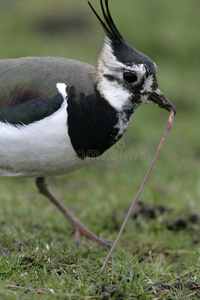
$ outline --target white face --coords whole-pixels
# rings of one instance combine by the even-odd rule
[[[152,103],[147,98],[147,93],[153,91],[155,79],[153,74],[149,74],[144,64],[134,64],[131,66],[124,65],[123,63],[119,62],[113,54],[109,39],[107,38],[99,58],[97,69],[98,69],[97,78],[98,83],[97,87],[102,96],[114,107],[119,111],[121,110],[123,106],[130,105],[131,100],[133,99],[132,104],[136,109],[140,104],[148,103]],[[134,96],[137,97],[140,95],[140,99],[134,103]]]

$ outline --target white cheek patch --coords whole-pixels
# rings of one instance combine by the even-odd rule
[[[122,87],[117,81],[113,80],[112,82],[107,79],[106,77],[102,77],[102,79],[99,83],[98,85],[98,89],[101,94],[110,104],[112,106],[117,110],[120,111],[124,105],[128,100],[131,95],[128,90]]]
[[[127,70],[127,67],[116,59],[116,57],[114,56],[112,48],[110,44],[110,40],[106,38],[103,47],[102,51],[100,55],[97,68],[98,68],[98,85],[97,87],[100,93],[110,104],[112,106],[117,110],[120,111],[122,108],[129,100],[128,100],[131,95],[131,93],[116,80],[111,81],[102,75],[105,74],[109,74],[115,78],[121,80],[122,78],[122,70],[126,68]]]

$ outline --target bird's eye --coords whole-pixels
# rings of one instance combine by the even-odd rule
[[[123,75],[124,80],[129,83],[133,83],[137,81],[137,77],[134,73],[130,72],[124,72]]]

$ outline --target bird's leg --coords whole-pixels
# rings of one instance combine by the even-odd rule
[[[77,246],[79,246],[80,242],[80,238],[82,234],[83,235],[92,241],[103,246],[109,247],[112,245],[107,241],[103,240],[99,238],[83,225],[70,211],[65,208],[62,204],[49,190],[46,182],[44,177],[39,177],[37,178],[36,179],[36,185],[39,190],[39,192],[48,198],[64,215],[69,221],[71,223],[72,227],[72,232],[75,233],[75,237]]]
[[[0,242],[0,249],[1,253],[5,256],[8,256],[8,253],[5,249],[1,244]]]

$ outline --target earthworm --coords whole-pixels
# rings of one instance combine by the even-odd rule
[[[160,151],[161,150],[164,143],[171,128],[173,121],[173,120],[175,113],[173,110],[171,110],[169,115],[167,128],[159,144],[153,159],[144,177],[140,187],[135,197],[134,201],[133,201],[127,214],[121,227],[117,237],[110,251],[107,256],[103,265],[101,269],[101,274],[103,274],[105,270],[109,260],[115,249],[120,239],[125,227],[127,222],[140,195],[151,171],[155,163]]]

